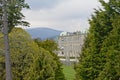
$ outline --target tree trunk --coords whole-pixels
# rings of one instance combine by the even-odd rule
[[[4,0],[2,0],[3,4],[3,30],[4,38],[5,52],[5,61],[6,75],[6,80],[12,80],[12,76],[11,67],[10,55],[9,46],[8,33],[8,25],[7,14],[6,7],[7,9],[6,5],[6,1]]]

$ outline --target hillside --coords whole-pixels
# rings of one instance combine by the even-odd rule
[[[48,28],[33,28],[29,29],[26,29],[26,30],[32,37],[33,38],[39,38],[43,40],[45,39],[54,38],[58,36],[59,36],[62,31],[60,31]]]

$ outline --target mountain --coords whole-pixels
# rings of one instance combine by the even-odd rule
[[[55,30],[50,28],[33,28],[31,29],[26,29],[26,30],[32,37],[33,38],[39,38],[43,40],[45,39],[49,39],[54,38],[58,36],[59,36],[62,31]]]

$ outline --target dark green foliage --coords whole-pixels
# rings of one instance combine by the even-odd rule
[[[120,55],[120,27],[119,23],[120,25],[120,19],[119,21],[120,17],[120,16],[119,14],[115,14],[117,15],[113,15],[115,16],[111,18],[112,22],[113,29],[110,34],[106,39],[103,44],[102,51],[104,54],[105,56],[106,54],[106,62],[104,68],[100,73],[98,79],[101,80],[101,79],[104,80],[119,80],[120,78],[120,59],[119,61]]]
[[[25,78],[25,80],[55,80],[55,70],[57,69],[57,65],[55,61],[54,62],[53,58],[49,52],[44,50],[45,49],[40,48],[40,54],[36,55],[35,59],[34,59],[33,63],[29,69],[29,72]]]
[[[120,72],[119,74],[120,68],[120,62],[118,58],[119,56],[120,58],[119,47],[120,49],[119,42],[120,42],[119,38],[120,26],[119,27],[120,21],[120,9],[120,1],[118,0],[111,0],[107,3],[102,0],[100,0],[101,4],[102,4],[104,9],[95,10],[95,15],[92,15],[92,17],[89,21],[90,25],[89,33],[88,31],[87,37],[84,44],[82,52],[80,56],[79,63],[75,68],[77,73],[76,76],[76,80],[119,80],[120,76]]]
[[[47,50],[52,53],[54,51],[58,49],[58,47],[56,46],[58,46],[56,42],[52,40],[47,40],[49,39],[42,41],[38,39],[33,40],[39,45],[37,46],[39,46]]]
[[[25,21],[21,20],[25,17],[21,12],[23,8],[29,8],[29,6],[26,2],[25,4],[25,0],[6,0],[7,5],[6,3],[7,7],[8,19],[8,23],[9,33],[11,31],[13,27],[20,25],[25,26],[29,26],[29,23]],[[0,9],[0,13],[1,15],[0,16],[4,16],[1,14],[3,13],[2,10],[2,6]],[[2,23],[1,21],[0,23],[0,27],[2,27]],[[2,3],[2,1],[0,1],[1,5]],[[3,19],[1,18],[0,18],[0,21]]]
[[[109,18],[105,13],[103,10],[103,12],[101,11],[96,11],[96,15],[92,17],[91,21],[90,19],[90,24],[91,26],[85,42],[85,44],[83,48],[82,54],[79,56],[81,56],[79,70],[76,71],[79,71],[78,75],[79,75],[78,77],[83,80],[88,80],[86,79],[93,80],[98,77],[99,73],[99,70],[100,72],[103,64],[101,58],[102,60],[102,54],[100,52],[102,45],[103,42],[106,37],[111,30],[112,28],[111,29],[111,24],[109,21]],[[109,23],[109,27],[108,27],[109,29],[106,28],[107,24],[108,26],[108,21]],[[79,77],[80,76],[82,77]]]
[[[55,80],[65,80],[65,76],[64,76],[61,62],[60,62],[58,57],[57,56],[54,52],[55,51],[58,49],[57,44],[55,41],[51,40],[49,40],[41,41],[37,39],[33,40],[38,44],[39,47],[41,47],[50,52],[50,53],[53,57],[53,58],[57,65],[57,69],[55,71]]]

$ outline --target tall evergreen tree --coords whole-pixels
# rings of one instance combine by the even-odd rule
[[[120,55],[120,24],[119,26],[120,22],[120,14],[117,9],[113,9],[115,10],[114,13],[114,14],[111,18],[113,28],[109,35],[104,42],[102,47],[101,52],[105,55],[106,59],[106,62],[103,69],[100,73],[98,78],[96,79],[101,80],[119,80],[120,78],[120,59],[119,61]],[[112,0],[111,2],[113,3]],[[115,5],[114,3],[113,5]],[[119,2],[120,4],[120,1]]]
[[[17,25],[23,25],[28,26],[29,23],[28,23],[24,21],[22,21],[22,20],[24,16],[21,12],[22,9],[25,8],[29,8],[29,7],[26,3],[25,5],[25,0],[0,0],[0,31],[2,31],[4,35],[4,39],[5,51],[5,61],[6,65],[5,63],[6,67],[5,65],[6,69],[6,79],[12,80],[11,63],[10,59],[9,42],[8,34],[12,29],[14,27]]]
[[[107,56],[108,55],[105,49],[103,49],[104,42],[109,40],[106,40],[112,31],[114,27],[113,24],[113,22],[116,18],[118,21],[117,17],[112,20],[112,19],[116,13],[119,14],[119,7],[120,9],[119,5],[120,1],[116,0],[111,0],[107,3],[102,0],[100,0],[101,3],[104,8],[105,9],[100,9],[95,11],[95,15],[92,15],[92,19],[88,21],[90,22],[90,28],[86,39],[85,42],[82,52],[81,56],[80,54],[80,58],[79,62],[80,61],[77,67],[76,68],[77,73],[76,76],[77,80],[79,79],[82,80],[98,80],[99,75],[100,77],[101,71],[103,71],[107,61],[108,61]],[[102,80],[110,80],[110,78],[108,79],[99,79]],[[112,6],[115,5],[117,6]],[[115,49],[114,47],[113,49]],[[115,80],[114,78],[113,80]]]

